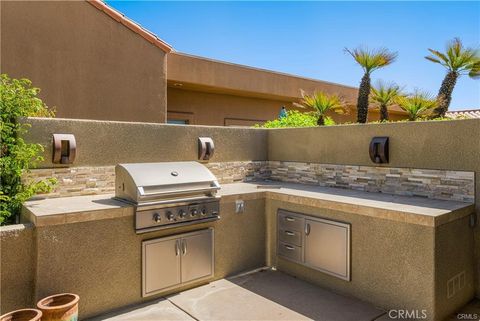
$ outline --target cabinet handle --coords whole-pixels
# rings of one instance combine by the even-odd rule
[[[187,244],[186,240],[183,240],[182,243],[182,251],[183,255],[186,255],[187,251]]]
[[[179,240],[176,240],[175,245],[175,252],[176,256],[178,256],[180,251]]]
[[[294,250],[295,248],[293,246],[285,245],[285,248],[289,250]]]
[[[289,236],[293,236],[296,234],[293,232],[289,231],[285,231],[285,234]]]
[[[294,218],[290,217],[286,216],[288,217],[285,217],[285,220],[290,222],[294,222],[296,220]]]
[[[305,234],[308,236],[310,233],[310,224],[306,223],[305,228]]]

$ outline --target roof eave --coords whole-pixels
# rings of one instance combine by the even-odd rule
[[[159,48],[166,53],[174,51],[172,46],[167,43],[159,38],[157,36],[126,17],[121,13],[107,5],[103,1],[99,0],[85,0],[90,4],[103,12],[116,21],[120,23],[132,31],[136,33],[155,46]]]

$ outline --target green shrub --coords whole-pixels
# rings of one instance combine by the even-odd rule
[[[28,131],[29,125],[20,121],[24,117],[54,117],[54,111],[48,108],[37,96],[39,89],[32,87],[32,83],[26,79],[11,79],[3,73],[0,77],[0,113],[1,117],[0,128],[1,134],[0,167],[0,225],[13,223],[18,216],[23,202],[39,192],[49,192],[57,181],[51,178],[36,182],[22,180],[23,175],[44,159],[41,155],[44,149],[40,144],[28,144],[20,137]]]
[[[285,117],[269,121],[263,124],[258,124],[254,127],[271,128],[275,128],[298,127],[313,127],[317,126],[318,117],[312,112],[303,113],[299,111],[295,110],[287,111],[287,115]],[[325,117],[325,125],[333,125],[336,123],[329,117]]]

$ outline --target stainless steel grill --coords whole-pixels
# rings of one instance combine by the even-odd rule
[[[161,163],[144,163],[122,164],[117,165],[115,170],[116,176],[116,198],[130,203],[135,206],[135,230],[139,233],[215,220],[219,219],[219,198],[216,194],[220,186],[215,176],[202,164],[195,162],[163,162]]]

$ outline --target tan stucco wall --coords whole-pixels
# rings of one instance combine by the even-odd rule
[[[141,241],[162,236],[186,232],[213,226],[215,233],[215,277],[207,281],[265,266],[265,232],[264,199],[247,201],[244,214],[234,214],[234,202],[222,203],[220,209],[222,214],[220,221],[138,235],[134,231],[133,216],[122,218],[37,228],[36,246],[38,250],[35,296],[35,300],[55,293],[72,291],[80,296],[80,315],[82,319],[128,305],[150,300],[172,292],[177,292],[179,288],[143,299],[141,297]],[[196,286],[200,283],[187,286]]]
[[[292,106],[292,102],[298,102],[301,97],[300,88],[309,93],[320,91],[340,95],[351,109],[347,115],[339,115],[332,112],[330,115],[336,123],[356,122],[356,101],[358,92],[357,88],[266,70],[193,56],[180,53],[170,53],[168,59],[168,111],[185,112],[194,113],[194,124],[223,126],[226,118],[254,119],[259,120],[272,120],[278,117],[279,110],[283,104],[289,109],[299,109]],[[369,121],[379,121],[379,111],[373,107],[369,112]],[[405,119],[404,114],[397,111],[390,111],[390,120]]]
[[[253,124],[278,118],[281,106],[285,106],[289,110],[299,110],[302,112],[308,112],[313,110],[295,107],[292,102],[297,102],[298,98],[294,100],[289,100],[277,98],[259,97],[252,95],[248,96],[241,94],[228,93],[182,89],[170,86],[167,88],[168,96],[168,112],[183,119],[189,119],[189,124],[221,126],[232,124],[250,126]],[[330,111],[328,114],[336,123],[356,122],[356,109],[352,107],[347,114],[338,114]],[[379,121],[379,113],[377,109],[369,109],[369,121]],[[397,113],[390,113],[390,120],[399,120],[405,117]],[[187,114],[178,116],[178,112]],[[258,122],[251,122],[255,120]]]
[[[35,257],[34,236],[34,230],[33,225],[27,224],[20,224],[0,228],[0,315],[16,309],[30,307],[34,307],[34,300],[33,296],[34,288]]]
[[[29,78],[35,86],[41,88],[40,98],[51,107],[56,107],[58,117],[89,119],[164,122],[166,109],[166,58],[164,52],[140,36],[111,18],[85,1],[63,1],[59,2],[35,1],[1,1],[1,72],[6,73],[15,78]]]
[[[348,101],[355,101],[357,93],[357,88],[311,79],[240,65],[193,56],[180,53],[170,53],[168,61],[168,74],[167,76],[169,83],[180,83],[187,87],[191,87],[200,88],[206,91],[210,90],[252,95],[273,99],[282,97],[288,101],[300,97],[300,88],[308,92],[318,90],[340,94]]]
[[[389,164],[378,166],[474,171],[476,178],[476,206],[477,218],[480,211],[480,162],[480,118],[470,120],[442,121],[361,125],[349,125],[324,128],[292,129],[279,129],[269,130],[268,143],[268,160],[275,160],[313,162],[332,164],[373,165],[369,157],[368,148],[371,138],[375,136],[390,136],[390,160]],[[475,258],[476,295],[480,297],[480,228],[477,223],[475,230]],[[302,142],[301,144],[285,142]]]
[[[281,201],[266,199],[266,205],[268,245],[267,258],[268,264],[297,277],[344,294],[360,298],[386,310],[393,309],[426,310],[428,320],[442,320],[463,306],[472,298],[474,293],[473,256],[473,231],[469,226],[468,217],[443,225],[437,229],[430,227],[358,215],[335,210],[323,209]],[[351,282],[345,281],[276,256],[277,234],[277,212],[279,208],[306,214],[311,216],[351,223]],[[462,271],[466,272],[466,286],[451,299],[447,299],[447,280]]]
[[[267,131],[262,129],[190,126],[144,123],[137,123],[98,121],[88,121],[65,119],[31,118],[27,120],[32,126],[26,137],[28,141],[40,143],[45,146],[45,161],[41,167],[53,167],[51,154],[52,150],[52,133],[67,133],[75,135],[77,144],[77,156],[73,166],[114,165],[120,163],[198,160],[198,137],[208,136],[213,138],[215,145],[215,154],[210,161],[215,162],[246,160],[266,160],[267,154]]]

